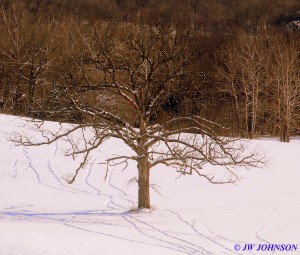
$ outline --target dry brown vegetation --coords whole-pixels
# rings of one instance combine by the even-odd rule
[[[0,107],[3,112],[78,123],[84,120],[82,114],[72,112],[72,102],[64,97],[67,87],[95,83],[105,78],[114,79],[107,76],[108,72],[98,72],[99,64],[95,60],[99,55],[101,47],[115,47],[120,54],[127,55],[127,62],[137,65],[134,54],[119,38],[126,41],[138,36],[145,37],[145,42],[150,43],[153,38],[147,38],[146,28],[169,29],[175,37],[180,34],[182,46],[187,45],[190,58],[186,61],[185,69],[177,79],[176,85],[151,116],[151,123],[160,123],[175,116],[183,116],[196,114],[227,127],[226,131],[223,129],[215,130],[224,134],[251,138],[262,135],[279,135],[282,141],[289,141],[289,136],[299,134],[297,113],[299,106],[299,33],[287,31],[286,23],[297,18],[299,7],[298,1],[259,1],[255,0],[241,1],[205,1],[191,0],[187,1],[123,0],[110,1],[56,0],[41,1],[37,0],[1,0],[0,21]],[[106,105],[115,104],[114,110],[136,126],[138,122],[131,108],[125,107],[122,100],[117,101],[107,90],[103,95],[106,99]],[[99,104],[96,93],[90,92],[80,96],[86,103]],[[130,78],[124,69],[117,73],[121,83],[130,82]],[[160,73],[168,73],[165,66]],[[146,32],[135,33],[143,28]],[[155,48],[153,55],[160,50]]]

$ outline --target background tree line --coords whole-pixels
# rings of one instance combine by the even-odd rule
[[[63,121],[82,122],[85,117],[79,112],[74,110],[74,102],[65,96],[69,88],[103,79],[111,79],[111,67],[107,63],[106,72],[99,72],[104,60],[99,59],[100,49],[107,47],[105,52],[110,52],[110,47],[122,49],[123,42],[114,38],[124,38],[123,30],[131,30],[131,37],[144,35],[139,31],[142,26],[168,29],[170,36],[185,38],[175,43],[189,42],[188,54],[189,59],[175,81],[177,87],[168,94],[150,117],[150,121],[155,124],[172,117],[199,114],[205,118],[226,127],[225,129],[214,126],[215,131],[221,134],[251,138],[263,135],[273,135],[280,136],[282,141],[288,142],[291,135],[300,134],[298,113],[300,98],[299,33],[288,31],[286,25],[289,21],[298,19],[299,2],[295,0],[285,1],[232,0],[228,1],[214,0],[207,1],[183,0],[118,0],[114,1],[78,0],[67,1],[59,0],[2,0],[1,4],[0,21],[0,107],[2,112]],[[99,102],[97,94],[92,91],[80,94],[77,90],[77,96],[82,98],[82,103],[105,104],[115,107],[115,111],[124,116],[133,125],[140,125],[130,109],[122,107],[122,101],[117,102],[111,94],[106,91],[100,95],[108,100]],[[160,72],[162,76],[167,74],[177,65],[172,62],[173,66],[166,67]],[[130,76],[117,72],[124,81],[130,82]],[[127,62],[135,64],[133,56],[128,55]],[[124,49],[122,55],[126,55],[128,48]],[[119,43],[113,46],[109,42]],[[120,68],[124,73],[125,67]],[[105,78],[103,73],[110,76]],[[176,123],[177,126],[185,123]],[[149,68],[146,63],[144,68]],[[172,82],[170,76],[168,82]]]

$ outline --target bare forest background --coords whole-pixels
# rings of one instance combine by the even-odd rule
[[[163,123],[175,116],[183,120],[173,124],[177,126],[185,125],[186,116],[201,115],[204,119],[220,124],[211,126],[218,135],[252,138],[263,136],[278,136],[284,142],[288,142],[291,136],[300,134],[300,63],[300,46],[298,22],[300,18],[300,4],[298,0],[201,0],[17,0],[2,0],[0,10],[0,112],[57,121],[78,123],[87,122],[86,116],[79,111],[76,98],[80,98],[81,110],[86,105],[94,105],[101,104],[102,109],[108,108],[132,126],[139,126],[139,121],[122,100],[117,100],[109,91],[119,88],[114,80],[117,75],[118,81],[133,82],[142,65],[147,75],[152,75],[148,68],[155,74],[155,79],[147,76],[145,80],[157,81],[157,92],[161,83],[170,90],[148,118],[153,125]],[[112,85],[102,93],[93,91],[93,84],[108,79]],[[151,49],[158,53],[156,61],[161,67],[158,73],[147,57]],[[145,58],[137,65],[135,53]],[[129,70],[124,76],[123,70]],[[169,129],[175,128],[171,124]]]

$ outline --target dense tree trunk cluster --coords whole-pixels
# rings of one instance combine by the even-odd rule
[[[291,134],[299,134],[297,128],[299,124],[298,120],[300,80],[299,59],[300,49],[292,35],[283,34],[261,35],[254,35],[249,34],[239,37],[236,45],[229,46],[226,52],[223,52],[223,65],[218,67],[217,74],[222,83],[221,87],[223,93],[231,96],[238,127],[238,135],[250,138],[263,135],[279,135],[282,142],[288,142]]]

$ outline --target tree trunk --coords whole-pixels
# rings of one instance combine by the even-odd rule
[[[254,137],[253,123],[252,112],[251,115],[247,116],[247,125],[248,137],[249,139],[253,139]]]
[[[34,82],[35,84],[35,79],[33,71],[34,70],[31,70],[29,81],[29,91],[28,95],[29,93],[28,100],[28,110],[30,111],[32,110],[34,94],[35,94],[35,87]],[[31,67],[32,69],[33,69],[33,67]]]
[[[150,174],[150,164],[146,155],[138,160],[138,208],[150,208],[150,192],[149,188],[150,188],[149,182]]]
[[[283,124],[281,128],[281,142],[285,142],[289,143],[290,139],[289,128],[287,124]]]

